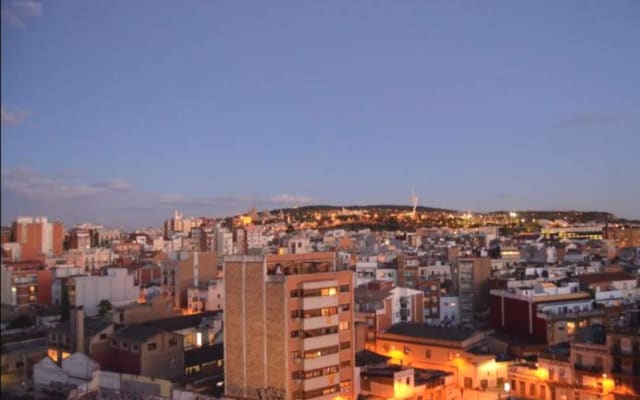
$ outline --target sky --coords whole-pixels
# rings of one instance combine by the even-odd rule
[[[478,211],[530,209],[604,210],[625,218],[640,218],[640,2],[636,1],[382,1],[68,1],[2,0],[1,77],[2,127],[2,224],[9,224],[17,215],[44,215],[71,224],[90,221],[117,227],[158,226],[178,208],[187,216],[223,216],[248,210],[311,204],[409,204],[413,185],[421,205]]]

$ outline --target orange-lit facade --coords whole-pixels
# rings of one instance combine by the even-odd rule
[[[43,258],[43,256],[61,256],[63,252],[64,230],[62,222],[48,222],[46,217],[20,217],[12,224],[12,232],[14,240],[21,245],[21,260],[37,260]]]
[[[354,399],[354,355],[355,339],[353,325],[353,297],[354,273],[350,271],[336,271],[336,255],[332,252],[295,255],[245,256],[230,256],[224,259],[226,300],[224,317],[225,335],[225,388],[227,396],[235,398],[258,398],[259,391],[271,388],[287,399]]]

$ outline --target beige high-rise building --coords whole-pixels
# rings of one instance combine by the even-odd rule
[[[353,325],[353,288],[355,280],[353,271],[336,271],[336,254],[331,252],[290,255],[240,256],[225,256],[225,311],[224,315],[225,337],[225,385],[226,395],[233,398],[256,399],[263,390],[285,399],[354,399],[355,339]]]

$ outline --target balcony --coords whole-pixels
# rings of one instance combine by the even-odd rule
[[[625,368],[617,367],[619,368],[614,367],[611,372],[615,376],[621,377],[624,378],[633,377],[633,380],[637,380],[640,381],[640,368],[636,369],[630,368]]]
[[[623,349],[619,346],[617,345],[613,345],[615,346],[611,346],[610,351],[611,351],[611,355],[616,356],[639,358],[640,360],[640,349],[636,348],[630,349]]]
[[[334,296],[326,296],[306,297],[302,299],[302,307],[304,310],[325,308],[326,307],[338,307],[338,298],[335,294]]]
[[[603,366],[593,365],[586,365],[575,363],[573,368],[577,371],[590,373],[595,374],[601,374],[605,371],[604,370]]]
[[[339,374],[331,374],[329,375],[321,376],[303,380],[303,391],[309,391],[318,389],[333,385],[340,382]]]
[[[307,338],[303,339],[303,350],[309,350],[327,347],[338,345],[340,344],[339,339],[339,333],[324,335],[320,336]]]
[[[306,371],[327,367],[339,364],[339,353],[335,353],[331,354],[328,354],[320,357],[304,359],[302,361],[303,369]]]
[[[306,318],[302,319],[302,329],[307,330],[316,329],[330,326],[334,326],[339,325],[339,318],[338,314],[333,314],[335,315]]]
[[[552,312],[554,311],[546,312],[538,312],[537,317],[548,321],[563,320],[573,320],[585,318],[596,317],[604,315],[604,310],[598,309],[593,310],[575,310]]]

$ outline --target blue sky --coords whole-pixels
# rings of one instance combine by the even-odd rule
[[[89,220],[118,226],[159,225],[174,207],[183,209],[186,215],[222,215],[242,211],[253,205],[262,208],[311,203],[334,204],[408,203],[413,184],[422,205],[482,211],[496,209],[605,209],[624,217],[640,218],[640,23],[640,1],[485,1],[347,1],[122,1],[94,2],[2,0],[2,222],[6,224],[17,215],[48,215],[71,224]]]

